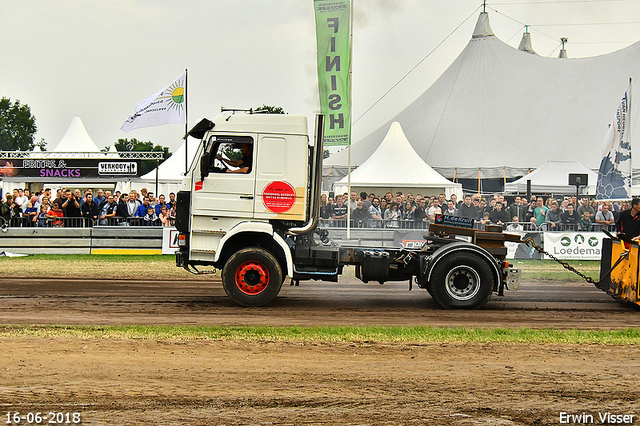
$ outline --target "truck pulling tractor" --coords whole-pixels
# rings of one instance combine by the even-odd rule
[[[485,231],[472,229],[473,222],[441,216],[430,226],[422,248],[386,248],[341,246],[330,241],[326,232],[318,228],[323,145],[324,116],[317,115],[314,146],[309,143],[306,117],[297,115],[241,113],[233,110],[210,121],[203,119],[188,134],[203,140],[177,194],[176,227],[179,232],[179,249],[176,253],[176,265],[194,273],[205,273],[197,268],[212,267],[221,268],[223,289],[231,299],[241,306],[261,306],[267,304],[277,296],[287,275],[297,284],[300,280],[337,281],[345,265],[355,265],[356,277],[365,282],[406,281],[426,290],[443,309],[472,309],[482,307],[495,292],[502,297],[505,289],[516,289],[520,281],[520,271],[507,263],[505,241],[520,242],[520,236],[502,232],[502,227],[489,225]],[[618,240],[610,238],[610,250],[605,248],[600,285],[618,298],[637,303],[638,246],[628,249]]]

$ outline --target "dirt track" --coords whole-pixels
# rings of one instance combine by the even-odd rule
[[[176,281],[168,282],[148,281],[56,280],[0,279],[0,323],[23,324],[202,324],[244,325],[249,324],[272,325],[341,325],[358,324],[511,327],[515,326],[541,328],[547,327],[588,329],[595,328],[624,328],[630,326],[640,326],[640,314],[634,309],[620,304],[591,285],[579,283],[524,282],[518,291],[507,291],[504,297],[493,296],[484,309],[473,311],[447,311],[439,309],[426,291],[418,288],[408,291],[408,283],[364,284],[354,278],[347,278],[338,283],[302,282],[300,287],[291,287],[286,283],[278,298],[267,307],[251,309],[241,308],[233,304],[226,296],[219,281]]]
[[[367,424],[446,425],[560,425],[560,412],[592,414],[597,422],[598,412],[637,415],[640,396],[640,350],[635,346],[486,344],[398,344],[306,342],[302,343],[252,342],[1,338],[0,401],[6,412],[80,412],[85,425],[143,424],[292,424],[363,425]],[[494,299],[481,311],[440,311],[423,290],[407,291],[408,284],[302,283],[300,288],[287,286],[273,305],[259,309],[238,308],[228,301],[218,283],[173,282],[169,283],[104,281],[47,281],[2,279],[0,285],[0,324],[257,324],[288,325],[346,324],[399,324],[581,328],[620,328],[640,325],[640,312],[620,305],[596,289],[583,284],[525,283],[518,292]]]

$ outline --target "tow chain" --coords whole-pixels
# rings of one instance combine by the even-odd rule
[[[600,281],[596,281],[592,278],[585,275],[566,262],[564,262],[553,255],[549,253],[541,247],[536,244],[531,238],[528,238],[522,242],[529,244],[536,250],[541,253],[547,256],[558,263],[566,269],[576,274],[582,278],[587,282],[594,285],[598,288],[605,291],[613,297],[618,298],[607,288],[601,288],[599,284],[604,279],[608,277],[613,270],[620,264],[622,260],[628,257],[629,252],[630,251],[626,250],[622,252],[619,258],[616,262],[606,274],[602,276]]]
[[[524,242],[531,245],[536,250],[540,253],[547,256],[558,263],[566,269],[576,274],[582,278],[587,282],[596,286],[597,288],[599,281],[597,282],[592,278],[583,274],[572,266],[565,262],[559,259],[536,244],[533,239],[527,238]]]

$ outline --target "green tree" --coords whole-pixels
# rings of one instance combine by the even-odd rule
[[[282,107],[275,106],[271,106],[264,104],[260,107],[254,108],[254,112],[265,112],[265,111],[271,114],[286,114],[286,113]]]
[[[0,102],[0,151],[30,151],[35,147],[34,139],[37,128],[35,122],[35,118],[31,113],[29,106],[20,104],[19,99],[12,103],[10,98],[1,97]],[[37,144],[42,147],[44,140]]]
[[[44,138],[41,138],[39,142],[35,143],[35,146],[39,146],[41,150],[42,151],[46,151],[46,147],[47,143]]]
[[[172,155],[168,147],[163,147],[159,145],[155,145],[150,141],[145,142],[133,138],[129,139],[119,139],[114,145],[118,152],[163,152],[163,159],[158,161],[158,166]],[[156,160],[141,160],[140,174],[143,175],[156,168]],[[108,147],[105,147],[104,151],[108,151]]]

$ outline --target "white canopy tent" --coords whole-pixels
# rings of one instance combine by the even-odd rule
[[[29,155],[30,158],[44,159],[58,159],[67,154],[72,154],[74,158],[110,158],[117,157],[117,154],[101,154],[98,147],[89,135],[82,121],[79,117],[74,117],[71,122],[65,134],[58,144],[50,151],[42,151],[39,146],[34,147],[33,151]],[[2,179],[2,190],[3,194],[12,192],[14,188],[26,188],[28,183],[32,183],[35,188],[39,189],[47,187],[56,188],[60,187],[61,183],[43,181],[39,178],[11,177],[6,177]],[[82,178],[64,178],[64,184],[73,185],[79,187],[83,187],[94,183]]]
[[[601,144],[609,123],[629,83],[629,77],[640,82],[640,42],[615,52],[591,58],[546,58],[533,53],[529,36],[520,51],[499,40],[492,32],[487,13],[481,13],[471,40],[457,58],[433,85],[402,111],[369,135],[352,145],[351,165],[362,165],[378,146],[391,122],[400,122],[418,155],[445,177],[475,179],[480,173],[482,178],[518,177],[550,159],[577,161],[596,170],[601,162]],[[325,171],[342,167],[346,173],[347,151],[343,150],[324,160]],[[637,123],[640,96],[634,96],[631,121],[632,141],[637,141],[640,134]]]
[[[79,153],[100,152],[100,150],[89,135],[84,126],[81,119],[78,117],[74,117],[71,122],[69,127],[62,139],[51,152],[70,152]]]
[[[580,190],[584,193],[591,195],[595,194],[595,190],[598,174],[578,161],[548,161],[539,168],[515,181],[505,184],[505,192],[523,194],[527,192],[527,181],[531,180],[531,193],[562,194],[571,195],[576,193],[576,187],[568,184],[569,173],[588,174],[588,185],[585,192],[584,186]]]
[[[403,131],[399,122],[393,122],[390,126],[387,134],[375,151],[362,165],[351,173],[351,190],[358,192],[364,191],[371,192],[390,191],[394,193],[398,191],[420,193],[424,195],[436,195],[444,192],[449,199],[452,194],[456,194],[458,198],[462,199],[462,188],[460,184],[454,183],[443,177],[420,158],[408,140]],[[334,193],[340,193],[347,192],[349,178],[345,177],[334,184]]]

